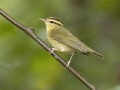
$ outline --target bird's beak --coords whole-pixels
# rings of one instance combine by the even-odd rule
[[[46,19],[40,18],[38,18],[44,22],[46,22]]]

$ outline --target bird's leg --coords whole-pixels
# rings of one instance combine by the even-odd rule
[[[68,62],[67,61],[67,66],[65,67],[68,67],[69,66],[71,61],[74,54],[74,52],[73,52]]]
[[[51,52],[50,53],[50,54],[54,52],[56,50],[60,51],[60,50],[56,48],[52,48]]]

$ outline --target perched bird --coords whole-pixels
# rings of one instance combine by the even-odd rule
[[[41,19],[39,20],[41,20],[46,24],[47,32],[47,36],[48,40],[54,48],[53,47],[51,53],[56,50],[70,54],[71,54],[71,56],[68,62],[67,61],[67,66],[66,66],[67,68],[70,64],[72,58],[74,54],[75,53],[80,52],[87,55],[90,53],[95,55],[103,59],[103,56],[97,52],[90,48],[82,42],[76,37],[69,32],[65,27],[64,29],[63,23],[58,19],[54,17],[50,17],[46,19],[39,18]]]

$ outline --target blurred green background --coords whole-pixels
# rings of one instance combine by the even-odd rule
[[[83,77],[97,88],[97,90],[120,90],[120,0],[0,0],[0,7],[11,16],[18,21],[24,25],[29,27],[33,27],[38,36],[45,42],[50,46],[52,46],[48,42],[46,36],[46,31],[45,24],[37,18],[46,18],[52,16],[59,18],[63,22],[65,27],[87,45],[95,50],[100,53],[104,55],[105,59],[103,61],[97,57],[90,55],[89,57],[79,53],[74,55],[73,60],[72,58],[71,66],[83,76]],[[33,40],[23,32],[9,22],[4,18],[0,15],[0,90],[90,90],[78,80],[67,70],[47,52]],[[71,55],[64,54],[66,53],[56,52],[67,61]]]

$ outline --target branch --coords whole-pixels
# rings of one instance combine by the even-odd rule
[[[41,46],[47,51],[50,53],[51,52],[51,48],[46,45],[35,33],[33,28],[29,28],[21,24],[15,20],[6,13],[0,8],[0,14],[10,22],[21,30],[23,31],[33,39]],[[68,66],[67,69],[77,78],[85,85],[91,90],[96,90],[95,87],[88,82],[79,74],[78,75],[78,71],[77,73],[71,66]],[[66,68],[67,64],[59,55],[54,52],[50,54],[58,61]]]

